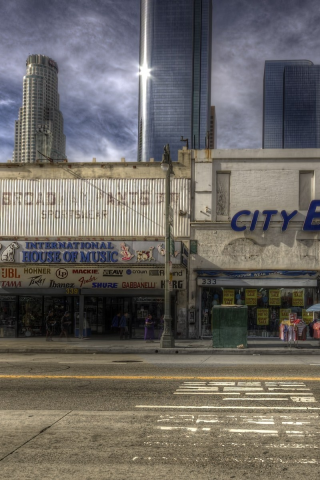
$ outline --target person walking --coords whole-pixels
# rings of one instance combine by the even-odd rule
[[[127,321],[128,313],[126,313],[121,317],[119,325],[120,329],[120,339],[123,339],[123,336],[126,340],[128,336],[128,328]]]
[[[48,314],[46,318],[46,341],[53,341],[53,337],[52,339],[54,329],[56,322],[55,318],[54,320],[54,315],[53,310],[49,310]]]
[[[154,340],[154,324],[151,313],[150,315],[149,313],[145,320],[145,329],[144,340],[153,342]]]
[[[69,311],[66,311],[62,317],[61,320],[61,330],[60,337],[61,339],[64,335],[67,339],[68,337],[68,331],[69,327],[71,324],[71,320]]]
[[[112,332],[116,333],[119,327],[120,320],[121,316],[121,314],[119,311],[113,318],[111,327],[112,331]]]

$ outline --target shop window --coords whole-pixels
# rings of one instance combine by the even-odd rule
[[[305,211],[303,210],[308,210],[310,203],[314,197],[314,171],[300,171],[299,176],[299,209]]]
[[[16,296],[0,296],[0,337],[15,337],[15,332],[17,319],[16,304]]]
[[[220,221],[228,219],[230,211],[230,173],[226,172],[218,172],[216,176],[216,207],[217,221]]]
[[[255,337],[274,337],[279,338],[279,330],[281,322],[289,319],[290,313],[295,313],[297,317],[302,319],[307,325],[312,320],[312,316],[306,312],[306,309],[315,303],[315,288],[239,288],[210,287],[206,288],[202,288],[201,299],[201,326],[200,331],[202,332],[204,325],[208,323],[212,309],[216,305],[248,305],[248,336]]]
[[[24,336],[28,337],[38,335],[42,335],[44,331],[43,317],[42,312],[42,296],[33,296],[19,296],[19,336]]]

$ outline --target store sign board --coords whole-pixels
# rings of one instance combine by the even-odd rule
[[[311,323],[313,320],[313,312],[307,312],[306,309],[302,309],[302,320],[307,324]]]
[[[257,305],[257,289],[246,289],[245,292],[245,304],[248,305]]]
[[[265,326],[269,325],[269,309],[257,309],[257,325],[261,326]]]
[[[279,289],[271,289],[273,290],[269,290],[269,306],[281,306],[281,293]]]
[[[47,264],[115,264],[165,264],[165,245],[161,242],[125,241],[63,241],[51,240],[49,241],[5,241],[0,244],[0,263]],[[173,264],[181,264],[181,242],[174,242],[171,259]]]
[[[280,309],[280,323],[286,320],[289,320],[290,312],[291,314],[291,309]]]
[[[199,276],[208,277],[223,277],[233,279],[247,279],[280,278],[316,278],[318,274],[318,270],[252,270],[254,271],[246,270],[203,270],[197,269],[196,271]]]
[[[292,294],[292,306],[295,307],[304,306],[304,290],[294,290]]]
[[[224,289],[223,292],[223,304],[226,305],[234,305],[235,303],[235,290],[233,289]]]
[[[247,230],[247,225],[239,225],[238,222],[251,221],[249,230],[253,232],[256,228],[258,220],[261,220],[261,214],[263,217],[263,231],[268,230],[271,221],[274,216],[280,214],[282,218],[282,232],[286,231],[291,220],[298,214],[298,209],[290,212],[283,210],[280,212],[277,210],[272,209],[268,210],[261,211],[257,210],[253,211],[249,210],[241,210],[234,215],[231,221],[231,227],[234,231],[239,232]],[[303,227],[303,231],[320,232],[320,210],[320,200],[313,200],[310,204]]]
[[[0,269],[0,288],[31,288],[35,290],[47,288],[53,289],[55,288],[69,290],[69,295],[72,289],[100,289],[113,291],[116,290],[138,290],[142,292],[156,290],[165,288],[165,270],[163,266],[159,267],[136,267],[120,266],[112,267],[108,266],[103,268],[94,266],[80,266],[78,265],[73,267],[31,266],[9,268],[5,267]],[[172,274],[172,290],[182,290],[186,289],[186,269],[173,266]]]

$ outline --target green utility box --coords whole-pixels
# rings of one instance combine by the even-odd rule
[[[236,348],[241,345],[247,347],[248,310],[248,306],[223,306],[214,306],[212,310],[212,330],[213,348]]]

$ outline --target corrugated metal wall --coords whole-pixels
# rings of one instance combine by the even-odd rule
[[[4,179],[0,181],[0,236],[5,237],[121,237],[164,236],[164,203],[165,179],[91,179],[87,180],[77,179],[14,180]],[[172,192],[171,201],[174,211],[174,237],[188,237],[190,233],[190,179],[173,179],[171,188]],[[179,210],[188,213],[183,216],[179,216]]]

